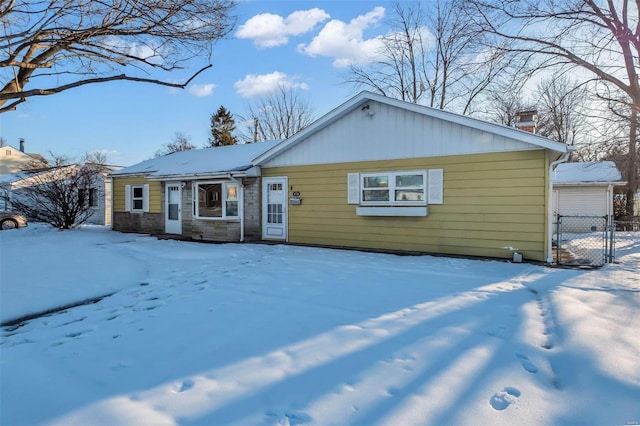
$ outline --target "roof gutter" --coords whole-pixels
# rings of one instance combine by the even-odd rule
[[[591,182],[586,182],[554,182],[554,186],[558,187],[569,186],[610,186],[610,185],[615,186],[623,186],[628,183],[625,181],[613,181]]]
[[[548,181],[548,223],[547,254],[546,263],[550,265],[553,261],[552,251],[553,229],[553,184],[552,174],[556,166],[567,161],[574,148],[571,146],[567,146],[567,149],[559,159],[551,162],[549,166]]]
[[[214,179],[229,179],[234,180],[229,172],[222,172],[220,173],[199,173],[191,174],[173,175],[169,175],[147,176],[146,179],[150,181],[162,181],[185,180],[191,180]],[[234,172],[234,175],[238,177],[246,177],[246,171],[242,171],[240,172]]]

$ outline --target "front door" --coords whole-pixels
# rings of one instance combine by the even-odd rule
[[[166,206],[165,211],[165,232],[168,234],[182,234],[181,193],[181,182],[167,182],[166,185],[165,202]]]
[[[282,240],[286,241],[287,237],[287,177],[279,177],[277,178],[263,178],[263,185],[262,232],[263,239]]]

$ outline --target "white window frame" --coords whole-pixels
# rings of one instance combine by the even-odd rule
[[[144,185],[131,185],[131,211],[134,212],[144,212],[145,199],[144,194],[145,196]],[[137,197],[134,195],[136,191],[136,189],[141,189],[139,190],[143,193],[141,197]],[[142,208],[137,208],[135,207],[136,201],[140,201],[141,207]]]
[[[125,185],[125,211],[133,213],[143,213],[149,211],[149,184],[133,184],[131,185]],[[134,198],[133,194],[135,188],[142,188],[142,198],[138,197]],[[142,199],[142,209],[134,209],[134,200],[138,200]]]
[[[202,182],[194,182],[193,189],[194,217],[201,220],[223,220],[227,221],[232,220],[240,220],[241,204],[243,201],[242,187],[239,183],[231,181],[204,181]],[[222,203],[222,213],[221,217],[203,216],[199,216],[199,187],[202,185],[214,185],[212,184],[221,185]],[[237,194],[236,196],[238,205],[237,208],[237,215],[233,216],[227,215],[227,198],[228,186],[236,186],[237,190]]]
[[[427,170],[409,170],[407,171],[379,172],[369,173],[361,173],[359,182],[360,184],[360,205],[365,206],[426,206],[428,197]],[[378,190],[383,191],[387,191],[389,195],[389,201],[368,201],[364,200],[364,190],[375,190],[379,188],[365,188],[365,179],[372,177],[380,177],[386,175],[388,182],[388,187]],[[405,189],[410,190],[421,189],[423,194],[423,200],[419,200],[413,201],[409,200],[405,201],[399,200],[395,200],[395,192],[399,189]],[[405,175],[422,175],[422,185],[419,187],[400,187],[396,185],[396,177]]]

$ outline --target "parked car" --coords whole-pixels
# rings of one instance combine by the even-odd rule
[[[27,226],[27,220],[25,216],[17,212],[7,211],[0,211],[0,230],[14,229]]]

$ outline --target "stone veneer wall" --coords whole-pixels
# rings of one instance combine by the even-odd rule
[[[164,221],[162,213],[142,213],[114,212],[113,230],[127,232],[132,232],[154,234],[160,234],[164,232]]]
[[[223,242],[238,242],[240,239],[240,220],[204,220],[195,218],[193,214],[193,199],[192,182],[188,182],[186,187],[182,194],[182,234],[196,240],[201,240]],[[260,202],[260,178],[245,178],[242,180],[244,188],[245,241],[254,241],[259,240],[261,235],[260,216],[261,203]]]

